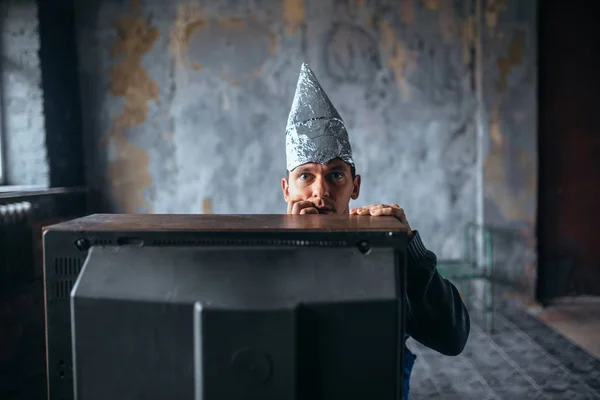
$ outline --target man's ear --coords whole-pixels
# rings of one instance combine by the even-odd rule
[[[281,183],[282,190],[284,198],[284,199],[287,203],[289,199],[289,184],[287,179],[286,178],[282,178]]]
[[[354,201],[355,200],[359,197],[361,181],[361,176],[357,174],[358,175],[355,175],[353,182],[353,191],[351,197]]]

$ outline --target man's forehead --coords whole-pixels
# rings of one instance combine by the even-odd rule
[[[310,171],[323,169],[328,170],[345,170],[350,168],[349,164],[340,159],[334,159],[325,164],[315,163],[306,163],[301,165],[294,169],[294,171]]]

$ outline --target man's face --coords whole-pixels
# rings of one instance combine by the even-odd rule
[[[317,163],[309,163],[299,166],[290,172],[287,178],[282,179],[282,189],[285,200],[288,204],[293,202],[306,201],[313,203],[315,208],[322,214],[332,214],[345,215],[349,214],[349,205],[350,199],[357,199],[359,194],[361,177],[357,174],[353,179],[350,165],[340,159],[334,159],[325,165]]]

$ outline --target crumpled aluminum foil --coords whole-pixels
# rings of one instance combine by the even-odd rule
[[[334,159],[339,158],[354,167],[351,147],[344,122],[324,91],[313,72],[307,64],[303,63],[301,69],[292,106],[290,111],[286,128],[286,158],[287,170],[291,171],[300,165],[311,162],[325,164]]]

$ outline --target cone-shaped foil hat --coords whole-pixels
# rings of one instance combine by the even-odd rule
[[[300,165],[311,162],[325,164],[334,159],[339,158],[354,167],[352,152],[345,124],[319,83],[313,72],[307,64],[303,63],[301,69],[292,106],[289,115],[286,130],[286,158],[287,170],[291,171]]]

